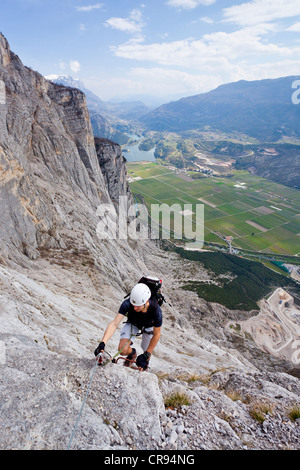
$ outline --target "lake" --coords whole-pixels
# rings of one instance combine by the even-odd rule
[[[155,148],[155,147],[148,151],[144,151],[139,149],[139,143],[135,144],[126,146],[123,150],[123,154],[126,159],[128,162],[141,161],[156,161],[154,156]],[[134,135],[128,135],[132,138],[136,140],[140,139],[138,136]],[[128,148],[129,152],[127,150]]]

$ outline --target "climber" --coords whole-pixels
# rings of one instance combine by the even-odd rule
[[[151,355],[159,340],[161,334],[162,318],[162,311],[155,298],[151,298],[151,292],[148,286],[142,283],[139,283],[131,289],[130,298],[123,301],[116,316],[113,321],[109,323],[107,327],[101,342],[94,352],[95,356],[97,356],[104,351],[106,344],[115,332],[117,328],[124,318],[125,314],[128,318],[127,321],[122,328],[120,334],[119,350],[122,354],[127,355],[125,365],[129,365],[130,361],[136,361],[136,364],[140,371],[147,369]],[[145,352],[137,357],[136,349],[131,347],[132,343],[131,338],[142,334],[141,348]]]

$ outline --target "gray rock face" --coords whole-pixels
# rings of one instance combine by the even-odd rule
[[[1,420],[3,425],[0,441],[0,448],[29,449],[116,449],[125,449],[129,447],[125,442],[130,440],[139,448],[149,448],[162,441],[162,433],[160,419],[165,413],[157,379],[154,375],[141,374],[137,377],[136,372],[110,364],[105,368],[98,367],[93,359],[85,359],[63,358],[59,355],[44,351],[24,338],[18,340],[6,337],[8,357],[6,367],[1,367],[1,383],[0,392],[3,403]],[[80,416],[81,409],[90,381],[91,385],[83,411]],[[138,390],[140,400],[135,398]],[[11,394],[12,387],[17,391]],[[26,361],[21,360],[26,355]]]
[[[6,97],[5,104],[1,105],[0,137],[1,181],[1,202],[2,212],[0,232],[3,247],[2,252],[10,255],[22,252],[32,258],[37,258],[39,248],[65,248],[68,243],[67,236],[63,233],[70,225],[71,213],[79,218],[84,214],[85,219],[93,217],[97,207],[103,201],[108,201],[109,197],[101,170],[98,163],[91,126],[83,93],[52,84],[35,72],[23,66],[17,56],[11,52],[5,39],[1,35],[0,40],[1,57],[0,70],[0,78],[5,85]]]
[[[133,200],[130,192],[129,185],[127,178],[127,171],[125,161],[120,146],[109,140],[105,139],[95,138],[96,151],[100,167],[104,176],[110,197],[113,203],[118,206],[120,195],[128,197],[129,202]]]
[[[35,72],[23,66],[18,57],[10,51],[7,41],[0,34],[0,188],[1,208],[0,231],[0,449],[67,449],[128,450],[267,449],[299,449],[299,379],[265,365],[264,357],[253,362],[251,354],[235,349],[223,327],[224,317],[228,321],[229,313],[216,304],[210,306],[195,295],[180,289],[182,271],[188,277],[208,277],[209,273],[188,263],[183,268],[182,261],[174,254],[163,252],[153,243],[125,239],[101,240],[97,237],[97,209],[101,203],[117,204],[118,195],[128,195],[126,172],[119,148],[109,142],[96,150],[84,96],[81,92],[52,84]],[[95,366],[94,350],[129,289],[144,274],[152,274],[164,279],[164,293],[173,305],[165,304],[162,336],[151,358],[149,373],[110,363],[103,367]],[[119,335],[117,331],[105,349],[113,356],[117,353]],[[141,354],[140,339],[134,338],[135,348]]]
[[[112,203],[109,190],[117,205],[119,195],[127,195],[126,171],[120,148],[114,144],[98,145],[98,152],[102,157],[97,157],[93,133],[84,95],[81,91],[53,84],[37,73],[23,66],[19,58],[11,51],[4,37],[0,35],[0,79],[5,91],[5,104],[1,104],[0,135],[0,159],[1,175],[0,195],[2,216],[0,221],[1,257],[2,261],[11,265],[28,265],[29,261],[37,259],[41,253],[45,256],[52,250],[67,252],[74,249],[80,252],[87,250],[91,259],[101,268],[105,261],[105,270],[110,264],[112,270],[118,273],[119,278],[125,277],[126,265],[130,266],[131,250],[125,240],[115,260],[112,255],[108,258],[107,243],[111,248],[111,252],[117,252],[118,246],[114,241],[98,240],[95,230],[98,222],[97,209],[101,204]],[[103,174],[98,159],[106,161],[102,166]],[[108,179],[113,181],[107,186]]]

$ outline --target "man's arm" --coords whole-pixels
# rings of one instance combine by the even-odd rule
[[[103,336],[102,340],[99,345],[94,352],[95,356],[97,356],[104,350],[105,346],[109,340],[113,335],[119,325],[124,318],[123,314],[118,313],[112,322],[109,323]]]
[[[112,322],[109,323],[103,336],[102,341],[106,344],[113,335],[116,330],[123,319],[124,321],[124,315],[118,313]]]

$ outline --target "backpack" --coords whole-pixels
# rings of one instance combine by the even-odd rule
[[[151,298],[153,298],[157,300],[159,306],[161,306],[165,301],[165,299],[161,292],[162,284],[162,280],[159,279],[155,277],[147,276],[143,276],[138,282],[138,283],[142,283],[147,285],[149,288],[151,292]]]
[[[163,281],[158,278],[149,276],[143,276],[138,282],[138,283],[142,283],[147,285],[149,288],[151,292],[151,299],[155,299],[160,307],[165,301],[165,299],[161,292],[162,282]],[[129,297],[130,293],[123,297],[125,298]]]

